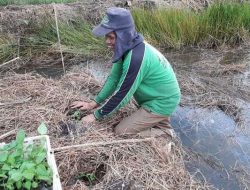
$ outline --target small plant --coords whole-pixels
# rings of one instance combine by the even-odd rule
[[[71,117],[73,118],[71,119],[80,120],[81,120],[81,113],[78,109],[77,111],[75,111]]]
[[[96,177],[94,173],[86,173],[83,172],[79,173],[78,179],[82,179],[89,182],[89,183],[91,187],[93,183],[96,179]]]
[[[29,190],[34,188],[38,188],[40,183],[45,183],[51,186],[52,182],[52,171],[49,167],[46,161],[46,150],[43,143],[24,145],[25,133],[22,129],[17,134],[16,139],[10,143],[5,145],[0,148],[0,189],[8,190],[19,189],[25,189]],[[41,126],[42,130],[45,130],[44,126]]]

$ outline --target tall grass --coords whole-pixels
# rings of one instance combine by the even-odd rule
[[[218,3],[201,12],[193,12],[189,10],[172,9],[150,10],[134,10],[133,14],[138,31],[142,32],[147,39],[158,45],[176,48],[188,45],[198,45],[203,44],[211,46],[212,45],[219,45],[225,43],[233,45],[249,37],[250,25],[250,5],[246,3],[239,4],[237,3]]]
[[[98,57],[101,55],[108,55],[102,39],[95,38],[92,34],[92,28],[87,22],[80,18],[75,18],[70,21],[66,22],[59,22],[59,31],[62,50],[63,53],[85,56],[86,57]],[[44,54],[51,53],[57,53],[60,51],[59,47],[56,27],[55,22],[51,17],[43,18],[43,22],[36,25],[33,25],[31,31],[27,31],[24,36],[21,37],[20,42],[20,56],[25,57],[29,57],[40,56]],[[18,45],[11,40],[0,36],[0,63],[10,59],[17,51]]]
[[[234,45],[250,39],[250,5],[245,3],[241,4],[233,3],[218,3],[201,12],[193,12],[189,10],[173,9],[144,10],[140,9],[134,10],[132,12],[136,25],[138,31],[142,33],[146,39],[155,45],[168,48],[180,48],[184,46],[198,46],[202,45],[208,47],[219,46],[223,44]],[[102,39],[96,38],[91,33],[92,26],[81,18],[76,18],[68,21],[59,22],[59,31],[63,53],[68,53],[93,57],[106,55],[107,52]],[[50,52],[59,52],[57,34],[54,18],[47,17],[41,18],[42,22],[35,23],[30,26],[32,30],[27,32],[21,37],[20,44],[20,56],[36,56],[34,55]],[[4,35],[0,36],[0,60],[3,61],[13,57],[17,50],[16,40],[11,40]]]
[[[239,4],[233,3],[225,4],[219,3],[219,4],[212,6],[208,11],[204,13],[204,20],[208,25],[206,34],[214,37],[218,40],[224,43],[233,44],[237,43],[245,37],[245,33],[249,35],[250,27],[250,5],[248,4]]]
[[[76,2],[76,0],[0,0],[0,6],[13,5],[13,4],[15,5],[19,5],[34,4],[42,4],[57,3],[67,3]]]
[[[6,62],[18,56],[18,42],[13,37],[5,35],[0,35],[0,61],[2,62]]]
[[[99,56],[100,52],[104,52],[105,49],[104,44],[102,39],[98,39],[93,36],[92,32],[92,28],[87,22],[80,18],[76,18],[66,22],[59,22],[58,25],[61,43],[63,52],[67,53],[71,53],[80,55],[91,56]],[[48,18],[43,22],[43,24],[36,27],[37,29],[34,35],[27,40],[30,44],[32,49],[34,49],[33,45],[34,46],[42,48],[47,46],[56,51],[58,51],[58,44],[57,31],[55,25],[55,20]]]
[[[199,39],[199,37],[196,32],[199,31],[199,25],[197,17],[193,12],[185,10],[171,9],[172,10],[164,9],[160,10],[134,10],[133,13],[134,18],[138,31],[142,32],[146,38],[150,41],[154,43],[158,43],[158,45],[174,47],[178,48],[184,45],[196,43]]]

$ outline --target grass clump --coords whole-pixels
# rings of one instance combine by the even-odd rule
[[[228,3],[219,3],[206,10],[208,11],[204,13],[204,22],[207,23],[207,35],[210,35],[214,37],[218,40],[224,43],[231,44],[235,45],[234,44],[239,42],[240,41],[244,38],[246,34],[249,35],[250,27],[250,5],[245,3],[246,4]]]
[[[0,58],[1,62],[5,62],[10,60],[16,57],[17,57],[18,51],[18,47],[17,42],[13,37],[6,35],[1,35],[0,33]]]
[[[138,31],[142,32],[147,39],[152,42],[165,47],[179,48],[188,45],[197,45],[204,44],[208,46],[220,45],[225,43],[229,45],[234,45],[249,37],[250,23],[250,5],[246,3],[238,4],[240,3],[227,2],[229,3],[216,3],[207,9],[200,12],[194,12],[190,10],[178,9],[166,9],[146,10],[138,9],[133,11],[133,14]]]
[[[32,23],[31,27],[20,37],[20,45],[18,45],[18,39],[12,38],[2,35],[0,35],[0,62],[5,62],[10,60],[18,56],[28,58],[39,56],[49,53],[59,53],[60,51],[58,41],[57,31],[55,21],[52,17],[45,16],[42,20],[42,22]],[[107,54],[104,44],[103,39],[95,38],[92,33],[92,29],[91,25],[81,18],[76,18],[69,21],[59,21],[58,23],[59,33],[60,37],[61,49],[64,54],[71,54],[75,56],[79,55],[87,57],[97,57],[101,54]]]
[[[76,0],[0,0],[0,6],[14,5],[20,5],[35,4],[43,4],[58,3],[67,3],[76,2]]]
[[[197,37],[197,32],[199,27],[197,19],[195,13],[187,10],[169,9],[161,9],[157,10],[133,10],[133,14],[136,24],[138,31],[142,32],[146,38],[154,43],[158,43],[158,45],[174,47],[178,48],[184,45],[190,44],[194,44],[197,40],[198,36]]]
[[[67,22],[59,22],[59,34],[63,52],[67,53],[71,53],[79,55],[90,55],[94,56],[99,54],[99,52],[104,50],[104,45],[103,41],[94,37],[91,30],[91,26],[84,20],[79,18],[74,19]],[[57,52],[58,48],[58,44],[57,30],[55,24],[53,20],[48,19],[44,24],[40,25],[35,36],[29,39],[32,43],[30,44],[41,45],[45,45],[54,48]]]

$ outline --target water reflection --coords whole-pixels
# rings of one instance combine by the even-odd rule
[[[221,111],[217,110],[211,110],[199,108],[183,107],[179,107],[172,118],[172,124],[175,130],[179,135],[183,144],[190,152],[191,160],[187,163],[187,167],[190,172],[195,173],[198,169],[202,172],[208,182],[212,183],[216,188],[223,189],[241,189],[242,182],[238,178],[246,173],[240,170],[244,167],[245,171],[250,172],[250,142],[249,137],[243,132],[238,132],[235,122]]]

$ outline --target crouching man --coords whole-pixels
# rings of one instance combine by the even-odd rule
[[[119,123],[115,128],[115,135],[132,134],[138,134],[142,136],[160,136],[166,134],[173,135],[173,131],[170,124],[170,116],[175,110],[180,101],[180,89],[174,72],[170,64],[164,56],[155,48],[144,40],[141,34],[136,31],[133,19],[130,11],[122,8],[109,8],[101,23],[93,29],[94,36],[105,36],[106,45],[114,52],[112,61],[113,63],[111,72],[102,89],[96,97],[94,101],[90,102],[85,102],[77,101],[72,103],[71,107],[89,110],[99,107],[96,111],[82,119],[85,122],[91,123],[105,116],[110,116],[115,112],[125,105],[134,97],[140,107],[136,112]]]

